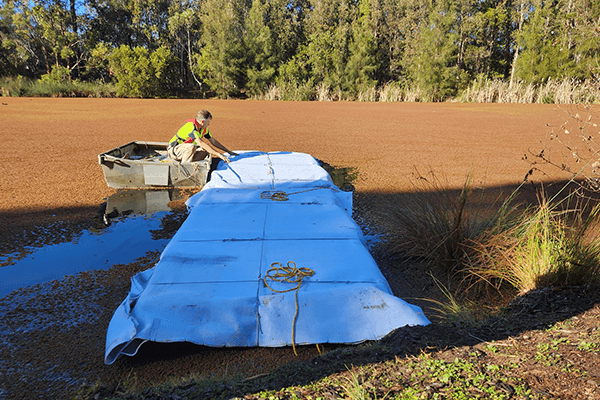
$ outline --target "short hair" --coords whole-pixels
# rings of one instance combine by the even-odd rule
[[[208,120],[212,119],[212,117],[211,113],[207,110],[200,110],[198,113],[196,118],[198,121],[203,120]]]

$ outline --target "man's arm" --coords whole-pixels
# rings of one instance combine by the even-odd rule
[[[223,160],[228,163],[230,162],[229,158],[223,155],[209,142],[204,140],[203,138],[201,139],[196,138],[195,143],[201,148],[206,151],[214,157],[217,157]]]
[[[217,148],[232,155],[236,156],[240,155],[228,149],[224,146],[215,138],[211,136],[212,137],[208,138],[212,145]]]

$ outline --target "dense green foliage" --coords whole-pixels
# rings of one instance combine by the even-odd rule
[[[57,83],[94,82],[114,85],[118,96],[147,97],[187,94],[214,95],[224,98],[246,96],[292,100],[319,99],[375,100],[376,96],[390,98],[390,89],[401,91],[393,98],[429,101],[440,101],[458,97],[476,83],[501,81],[524,85],[544,85],[549,81],[598,82],[600,66],[600,0],[209,0],[31,0],[3,0],[0,6],[0,78],[43,79]]]

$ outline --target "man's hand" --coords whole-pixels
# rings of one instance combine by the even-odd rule
[[[229,158],[223,155],[220,155],[220,158],[227,163],[231,163],[230,162]]]

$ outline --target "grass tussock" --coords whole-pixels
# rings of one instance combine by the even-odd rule
[[[581,201],[571,207],[568,200],[572,199],[572,195],[560,201],[555,198],[549,199],[542,194],[537,205],[526,209],[507,224],[492,231],[487,232],[472,242],[471,249],[476,250],[463,269],[464,273],[499,288],[504,282],[522,293],[541,287],[597,284],[600,278],[600,206]]]
[[[574,194],[549,198],[542,192],[537,205],[522,207],[516,202],[518,189],[501,202],[483,203],[472,187],[472,179],[468,177],[460,191],[455,193],[440,186],[441,181],[433,176],[427,178],[421,177],[412,201],[391,208],[386,215],[395,228],[396,233],[389,241],[391,252],[421,258],[428,266],[448,275],[456,283],[459,301],[444,288],[448,302],[439,310],[442,315],[462,314],[471,315],[468,297],[493,292],[503,297],[547,286],[595,285],[600,282],[600,204],[581,200]]]
[[[471,176],[467,177],[461,190],[456,193],[447,189],[446,183],[433,173],[423,176],[417,172],[413,187],[413,192],[409,200],[400,205],[390,207],[386,213],[386,217],[394,226],[395,234],[389,242],[391,251],[423,259],[429,267],[433,267],[445,273],[453,273],[462,268],[466,254],[467,243],[471,243],[484,233],[502,224],[513,210],[511,206],[511,197],[495,210],[496,200],[484,205],[482,190],[474,190]]]

